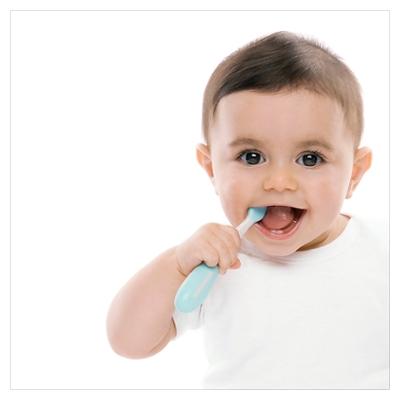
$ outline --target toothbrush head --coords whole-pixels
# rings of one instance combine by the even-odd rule
[[[248,213],[247,218],[248,218],[255,223],[263,219],[266,213],[267,209],[267,207],[252,207],[248,209]]]

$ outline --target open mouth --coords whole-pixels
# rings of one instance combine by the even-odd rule
[[[267,212],[264,218],[256,224],[260,231],[267,236],[276,239],[285,239],[291,236],[298,228],[303,217],[307,210],[288,206],[280,206],[268,206]]]

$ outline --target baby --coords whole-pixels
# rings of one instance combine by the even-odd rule
[[[210,366],[204,381],[204,388],[384,389],[388,386],[388,256],[373,229],[358,217],[340,213],[344,199],[350,198],[371,163],[371,150],[360,145],[363,122],[362,100],[357,80],[347,66],[329,51],[317,43],[287,32],[278,32],[252,42],[224,59],[211,76],[204,93],[203,110],[203,130],[205,142],[197,147],[197,159],[208,175],[221,201],[223,209],[232,226],[210,223],[202,226],[184,242],[164,252],[133,276],[119,292],[110,307],[107,323],[108,335],[112,348],[120,355],[131,358],[144,358],[155,354],[186,330],[200,327],[204,329],[206,351]],[[194,268],[202,262],[219,268],[220,276],[203,305],[191,313],[180,313],[174,309],[174,298],[179,287]],[[248,207],[265,207],[269,209],[263,220],[252,226],[241,241],[235,227],[246,218]]]

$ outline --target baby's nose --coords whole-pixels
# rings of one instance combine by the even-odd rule
[[[264,182],[263,186],[265,190],[269,191],[274,190],[278,192],[282,192],[287,190],[294,191],[296,190],[298,186],[297,181],[294,176],[292,172],[289,168],[274,168],[269,171],[267,176],[264,178]]]

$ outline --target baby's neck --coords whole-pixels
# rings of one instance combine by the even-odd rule
[[[335,240],[345,229],[350,218],[348,215],[339,214],[332,226],[327,232],[325,232],[313,240],[297,250],[299,251],[308,250],[317,248],[328,244]]]

